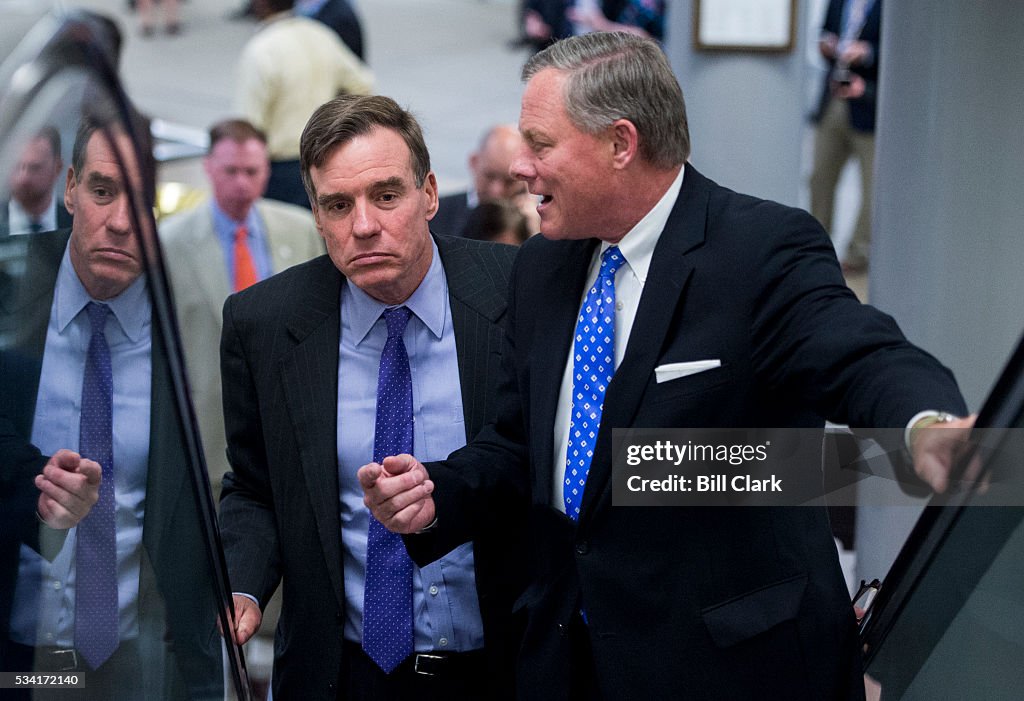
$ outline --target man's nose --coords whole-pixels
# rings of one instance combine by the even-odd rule
[[[372,236],[378,233],[380,229],[379,221],[376,215],[376,209],[368,203],[364,202],[356,202],[353,206],[352,219],[353,233],[355,236],[362,237]]]
[[[524,181],[531,179],[535,173],[530,156],[524,149],[518,153],[513,160],[509,170],[511,177],[517,180]]]
[[[131,234],[134,230],[132,214],[129,199],[125,194],[121,194],[111,206],[110,214],[107,221],[107,227],[114,233],[121,235]]]

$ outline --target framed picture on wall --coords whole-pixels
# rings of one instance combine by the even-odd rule
[[[708,51],[753,52],[790,52],[794,47],[797,10],[797,0],[694,0],[694,45],[697,50]]]

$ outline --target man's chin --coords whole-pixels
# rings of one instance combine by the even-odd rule
[[[566,229],[551,227],[544,227],[542,223],[539,234],[550,240],[578,240],[592,238],[592,235],[585,233],[580,233],[564,230]]]

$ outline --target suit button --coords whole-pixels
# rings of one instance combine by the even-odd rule
[[[581,541],[576,544],[575,550],[578,555],[586,555],[589,551],[589,543],[586,541]]]
[[[559,636],[563,638],[568,635],[568,627],[564,624],[559,623],[558,628]]]
[[[344,623],[344,618],[342,614],[337,612],[336,617],[336,621],[339,625]]]

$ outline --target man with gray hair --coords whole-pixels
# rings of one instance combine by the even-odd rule
[[[508,495],[531,492],[529,582],[515,609],[526,627],[518,661],[518,694],[528,699],[822,699],[863,698],[855,621],[824,510],[812,507],[706,508],[615,506],[612,496],[613,430],[636,427],[823,427],[826,418],[855,426],[911,427],[941,420],[954,428],[911,432],[915,472],[942,492],[953,458],[941,435],[960,434],[970,425],[962,398],[948,369],[907,341],[890,318],[860,303],[845,285],[828,236],[808,213],[735,193],[711,181],[687,162],[690,146],[682,92],[661,49],[652,41],[622,33],[596,33],[557,42],[527,62],[519,127],[526,142],[511,170],[540,196],[541,234],[522,246],[512,274],[500,412],[473,442],[444,461],[425,465],[410,456],[389,457],[362,467],[358,475],[373,515],[401,534],[415,561],[424,562],[473,535]]]
[[[499,528],[481,530],[478,539],[454,545],[433,562],[414,567],[400,539],[370,518],[355,471],[369,460],[412,450],[440,459],[466,443],[493,412],[512,247],[430,234],[428,225],[437,208],[437,184],[420,128],[412,115],[385,96],[342,96],[323,104],[311,117],[301,138],[301,175],[329,254],[293,268],[227,298],[221,348],[225,424],[231,471],[225,476],[221,504],[222,536],[234,595],[236,639],[243,643],[261,625],[261,608],[283,580],[283,602],[275,649],[274,696],[278,698],[412,699],[468,700],[510,695],[512,653],[504,644],[518,575],[509,554],[515,534]],[[497,526],[517,521],[512,507],[493,513]]]

